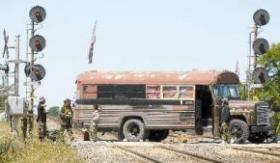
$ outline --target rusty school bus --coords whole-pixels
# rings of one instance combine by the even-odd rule
[[[229,129],[236,142],[243,142],[247,140],[258,143],[264,141],[267,137],[270,131],[268,112],[270,110],[268,104],[264,102],[242,101],[240,100],[238,88],[239,78],[235,73],[227,71],[200,71],[196,70],[188,72],[120,72],[116,73],[112,72],[105,72],[91,71],[79,75],[76,81],[77,89],[77,105],[74,111],[74,121],[77,126],[85,126],[89,125],[93,108],[97,106],[100,110],[100,118],[97,124],[98,129],[103,131],[112,130],[118,131],[120,138],[125,138],[129,141],[137,141],[141,139],[149,139],[155,141],[159,141],[165,139],[168,135],[169,130],[183,130],[192,129],[198,134],[205,134],[208,130],[214,136],[219,136],[220,120],[221,98],[228,98],[231,116]]]

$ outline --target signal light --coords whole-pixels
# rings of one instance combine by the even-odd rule
[[[265,68],[260,67],[256,68],[253,72],[253,79],[255,84],[264,84],[268,79],[268,74]]]
[[[31,78],[34,81],[38,81],[42,80],[45,76],[46,75],[46,71],[44,67],[42,65],[38,64],[36,64],[31,67],[31,65],[30,64],[26,64],[25,68],[24,69],[26,76]]]
[[[35,51],[38,52],[42,51],[45,47],[46,46],[46,42],[43,36],[39,35],[36,35],[34,36],[30,39],[29,44],[30,48]]]
[[[256,24],[260,26],[262,26],[268,24],[269,20],[270,20],[270,16],[268,12],[267,11],[263,9],[258,9],[260,10],[257,10],[254,14],[253,18],[255,23]]]
[[[46,73],[45,69],[42,65],[38,64],[36,64],[32,67],[32,71],[30,75],[30,78],[35,81],[39,81],[43,79],[45,77]]]
[[[253,48],[256,55],[258,55],[258,56],[266,53],[269,49],[269,44],[267,40],[262,38],[259,38],[255,40],[253,44]]]
[[[39,23],[43,21],[44,20],[46,16],[46,12],[44,8],[40,6],[36,6],[32,8],[29,13],[30,19],[34,22]]]

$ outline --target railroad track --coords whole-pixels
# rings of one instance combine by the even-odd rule
[[[210,158],[204,156],[189,152],[181,150],[176,149],[171,147],[167,147],[162,145],[158,146],[155,146],[166,150],[167,150],[177,153],[182,154],[187,156],[191,156],[191,157],[206,161],[216,163],[222,163],[223,161],[218,160]]]
[[[190,139],[203,138],[211,139],[215,140],[219,140],[221,138],[212,137],[214,136],[199,135],[195,135],[187,134],[185,135],[181,134],[172,133],[167,136],[178,138],[181,137]]]
[[[116,144],[114,143],[109,143],[109,146],[112,146],[113,148],[117,148],[124,152],[129,153],[138,157],[139,159],[139,156],[142,161],[145,160],[145,161],[147,160],[154,163],[162,163],[162,162],[151,157],[142,153],[140,153],[138,152],[127,148]]]
[[[245,148],[232,147],[231,149],[237,150],[240,151],[248,152],[255,153],[259,154],[268,155],[280,158],[280,154],[278,153],[274,153],[266,151],[262,151],[253,149]]]
[[[222,163],[222,161],[218,160],[217,160],[200,155],[193,153],[181,150],[176,149],[174,148],[168,147],[161,145],[156,145],[158,146],[153,146],[154,148],[158,148],[170,151],[174,153],[182,155],[193,158],[209,162],[216,163]],[[162,163],[162,161],[155,159],[152,157],[142,153],[132,150],[122,146],[118,145],[114,143],[110,143],[109,145],[113,147],[117,148],[123,151],[131,154],[136,155],[136,156],[141,158],[141,160],[147,160],[154,163]]]

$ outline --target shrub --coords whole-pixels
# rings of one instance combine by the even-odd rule
[[[33,138],[28,139],[25,143],[18,139],[13,138],[13,136],[10,132],[7,124],[3,122],[0,122],[0,134],[1,132],[0,141],[0,163],[5,162],[12,162],[19,163],[26,162],[55,163],[59,162],[60,163],[79,163],[84,161],[78,158],[71,147],[62,143],[57,143],[50,141],[46,139],[46,140],[42,142],[38,140],[36,136]]]

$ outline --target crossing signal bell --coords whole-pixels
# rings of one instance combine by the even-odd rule
[[[254,14],[253,18],[256,25],[262,26],[268,24],[269,20],[270,20],[270,16],[268,12],[267,11],[263,9],[258,9],[260,10],[257,10]]]
[[[40,6],[36,6],[34,7],[33,7],[30,11],[29,15],[31,20],[34,22],[38,23],[42,22],[45,18],[46,16],[46,12],[44,8]]]

